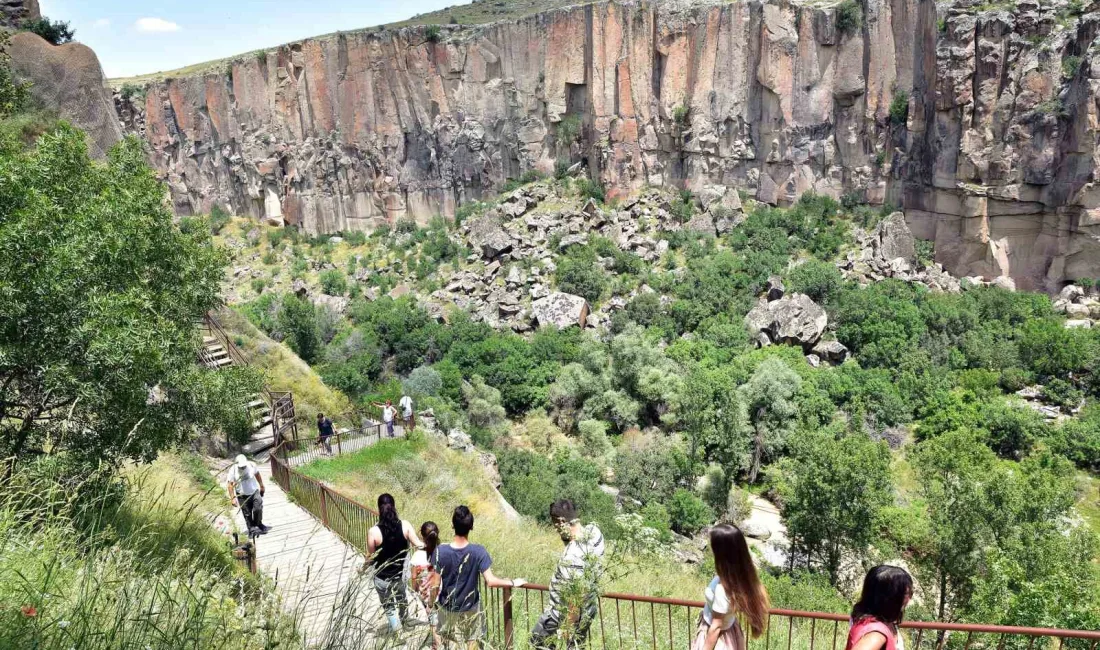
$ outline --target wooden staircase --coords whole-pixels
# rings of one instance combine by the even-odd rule
[[[259,454],[275,446],[278,440],[285,436],[296,437],[296,425],[293,398],[291,392],[273,392],[264,387],[262,392],[249,396],[247,404],[241,405],[247,409],[252,421],[252,433],[249,442],[244,445],[241,451],[248,455]],[[213,314],[207,314],[198,325],[203,336],[199,362],[214,371],[234,366],[249,366],[247,359],[221,326]]]

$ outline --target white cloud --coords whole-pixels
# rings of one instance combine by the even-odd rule
[[[92,23],[92,28],[105,28],[110,26],[110,20],[105,18],[100,19],[96,20]]]
[[[176,32],[181,30],[179,24],[159,18],[142,18],[136,21],[135,26],[137,30],[141,32],[156,33]]]

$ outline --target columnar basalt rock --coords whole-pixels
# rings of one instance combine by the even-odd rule
[[[552,171],[557,161],[582,162],[616,197],[650,184],[701,190],[710,184],[740,189],[767,203],[786,204],[808,191],[901,205],[917,237],[936,240],[941,262],[956,275],[1010,276],[1022,288],[1058,289],[1065,279],[1100,276],[1100,194],[1094,175],[1100,161],[1100,55],[1094,43],[1100,24],[1095,10],[1076,16],[1062,0],[1042,5],[1024,0],[1016,13],[978,8],[976,0],[935,3],[912,0],[865,0],[861,26],[837,25],[835,7],[788,2],[611,2],[569,8],[484,26],[444,26],[436,38],[421,27],[346,33],[296,43],[236,61],[216,71],[153,83],[139,102],[119,101],[127,125],[145,136],[179,214],[206,212],[215,204],[241,213],[299,224],[310,232],[367,229],[405,217],[423,220],[479,198],[528,170]]]

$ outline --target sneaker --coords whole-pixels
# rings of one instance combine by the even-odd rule
[[[271,527],[266,525],[260,525],[259,527],[261,534],[267,534],[271,529]]]
[[[263,534],[260,528],[254,527],[249,529],[248,533],[250,537],[256,537]]]

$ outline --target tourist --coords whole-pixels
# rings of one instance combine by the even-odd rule
[[[851,625],[845,650],[897,650],[904,646],[899,634],[899,626],[903,618],[904,611],[912,596],[912,577],[902,568],[881,564],[871,569],[865,577],[859,601],[854,605],[851,615]]]
[[[692,650],[745,650],[746,638],[740,628],[737,617],[742,616],[748,621],[753,638],[758,637],[767,626],[769,602],[768,596],[759,579],[744,536],[740,529],[728,524],[720,524],[710,531],[710,542],[715,564],[716,575],[704,590],[705,602]]]
[[[394,438],[394,419],[396,414],[396,410],[392,405],[392,400],[387,399],[384,404],[382,403],[375,403],[373,405],[382,409],[381,413],[383,422],[386,425],[387,437]]]
[[[495,576],[491,569],[492,559],[484,547],[470,542],[468,538],[474,526],[474,516],[464,504],[455,508],[452,518],[455,539],[449,544],[439,545],[432,562],[442,578],[439,599],[439,634],[449,648],[457,646],[470,650],[476,650],[485,634],[485,619],[480,607],[479,578],[483,577],[487,587],[519,587],[526,583],[523,579],[508,580]]]
[[[399,518],[394,499],[389,493],[383,493],[377,499],[379,522],[367,532],[367,549],[374,572],[374,584],[391,630],[396,632],[403,626],[407,612],[407,603],[403,573],[410,544],[417,548],[424,547],[410,523]]]
[[[262,523],[262,498],[265,492],[265,485],[256,465],[247,459],[245,455],[239,454],[230,468],[227,475],[227,490],[233,505],[239,507],[244,518],[249,536],[254,536],[268,532],[270,528]]]
[[[581,648],[584,644],[591,624],[598,612],[599,582],[602,572],[602,559],[605,547],[602,533],[595,523],[582,526],[573,502],[566,498],[552,503],[549,510],[550,518],[566,546],[550,583],[548,608],[540,617],[531,632],[530,645],[535,648],[546,648],[557,645],[549,642],[552,637],[563,636],[566,648]],[[563,602],[566,594],[581,594],[577,598],[584,602]]]
[[[325,454],[332,455],[332,449],[329,440],[334,434],[334,428],[331,419],[325,417],[323,413],[318,413],[317,418],[317,427],[319,435],[319,442]]]
[[[440,642],[438,634],[438,618],[436,610],[436,605],[440,588],[440,575],[433,565],[433,559],[439,544],[439,533],[437,524],[431,521],[423,522],[420,532],[425,547],[414,552],[410,562],[411,570],[410,586],[413,592],[421,601],[428,615],[428,621],[432,630],[432,649],[439,648]]]
[[[410,432],[414,430],[415,424],[412,398],[408,394],[404,394],[399,401],[399,406],[401,410],[403,422],[406,432]]]

